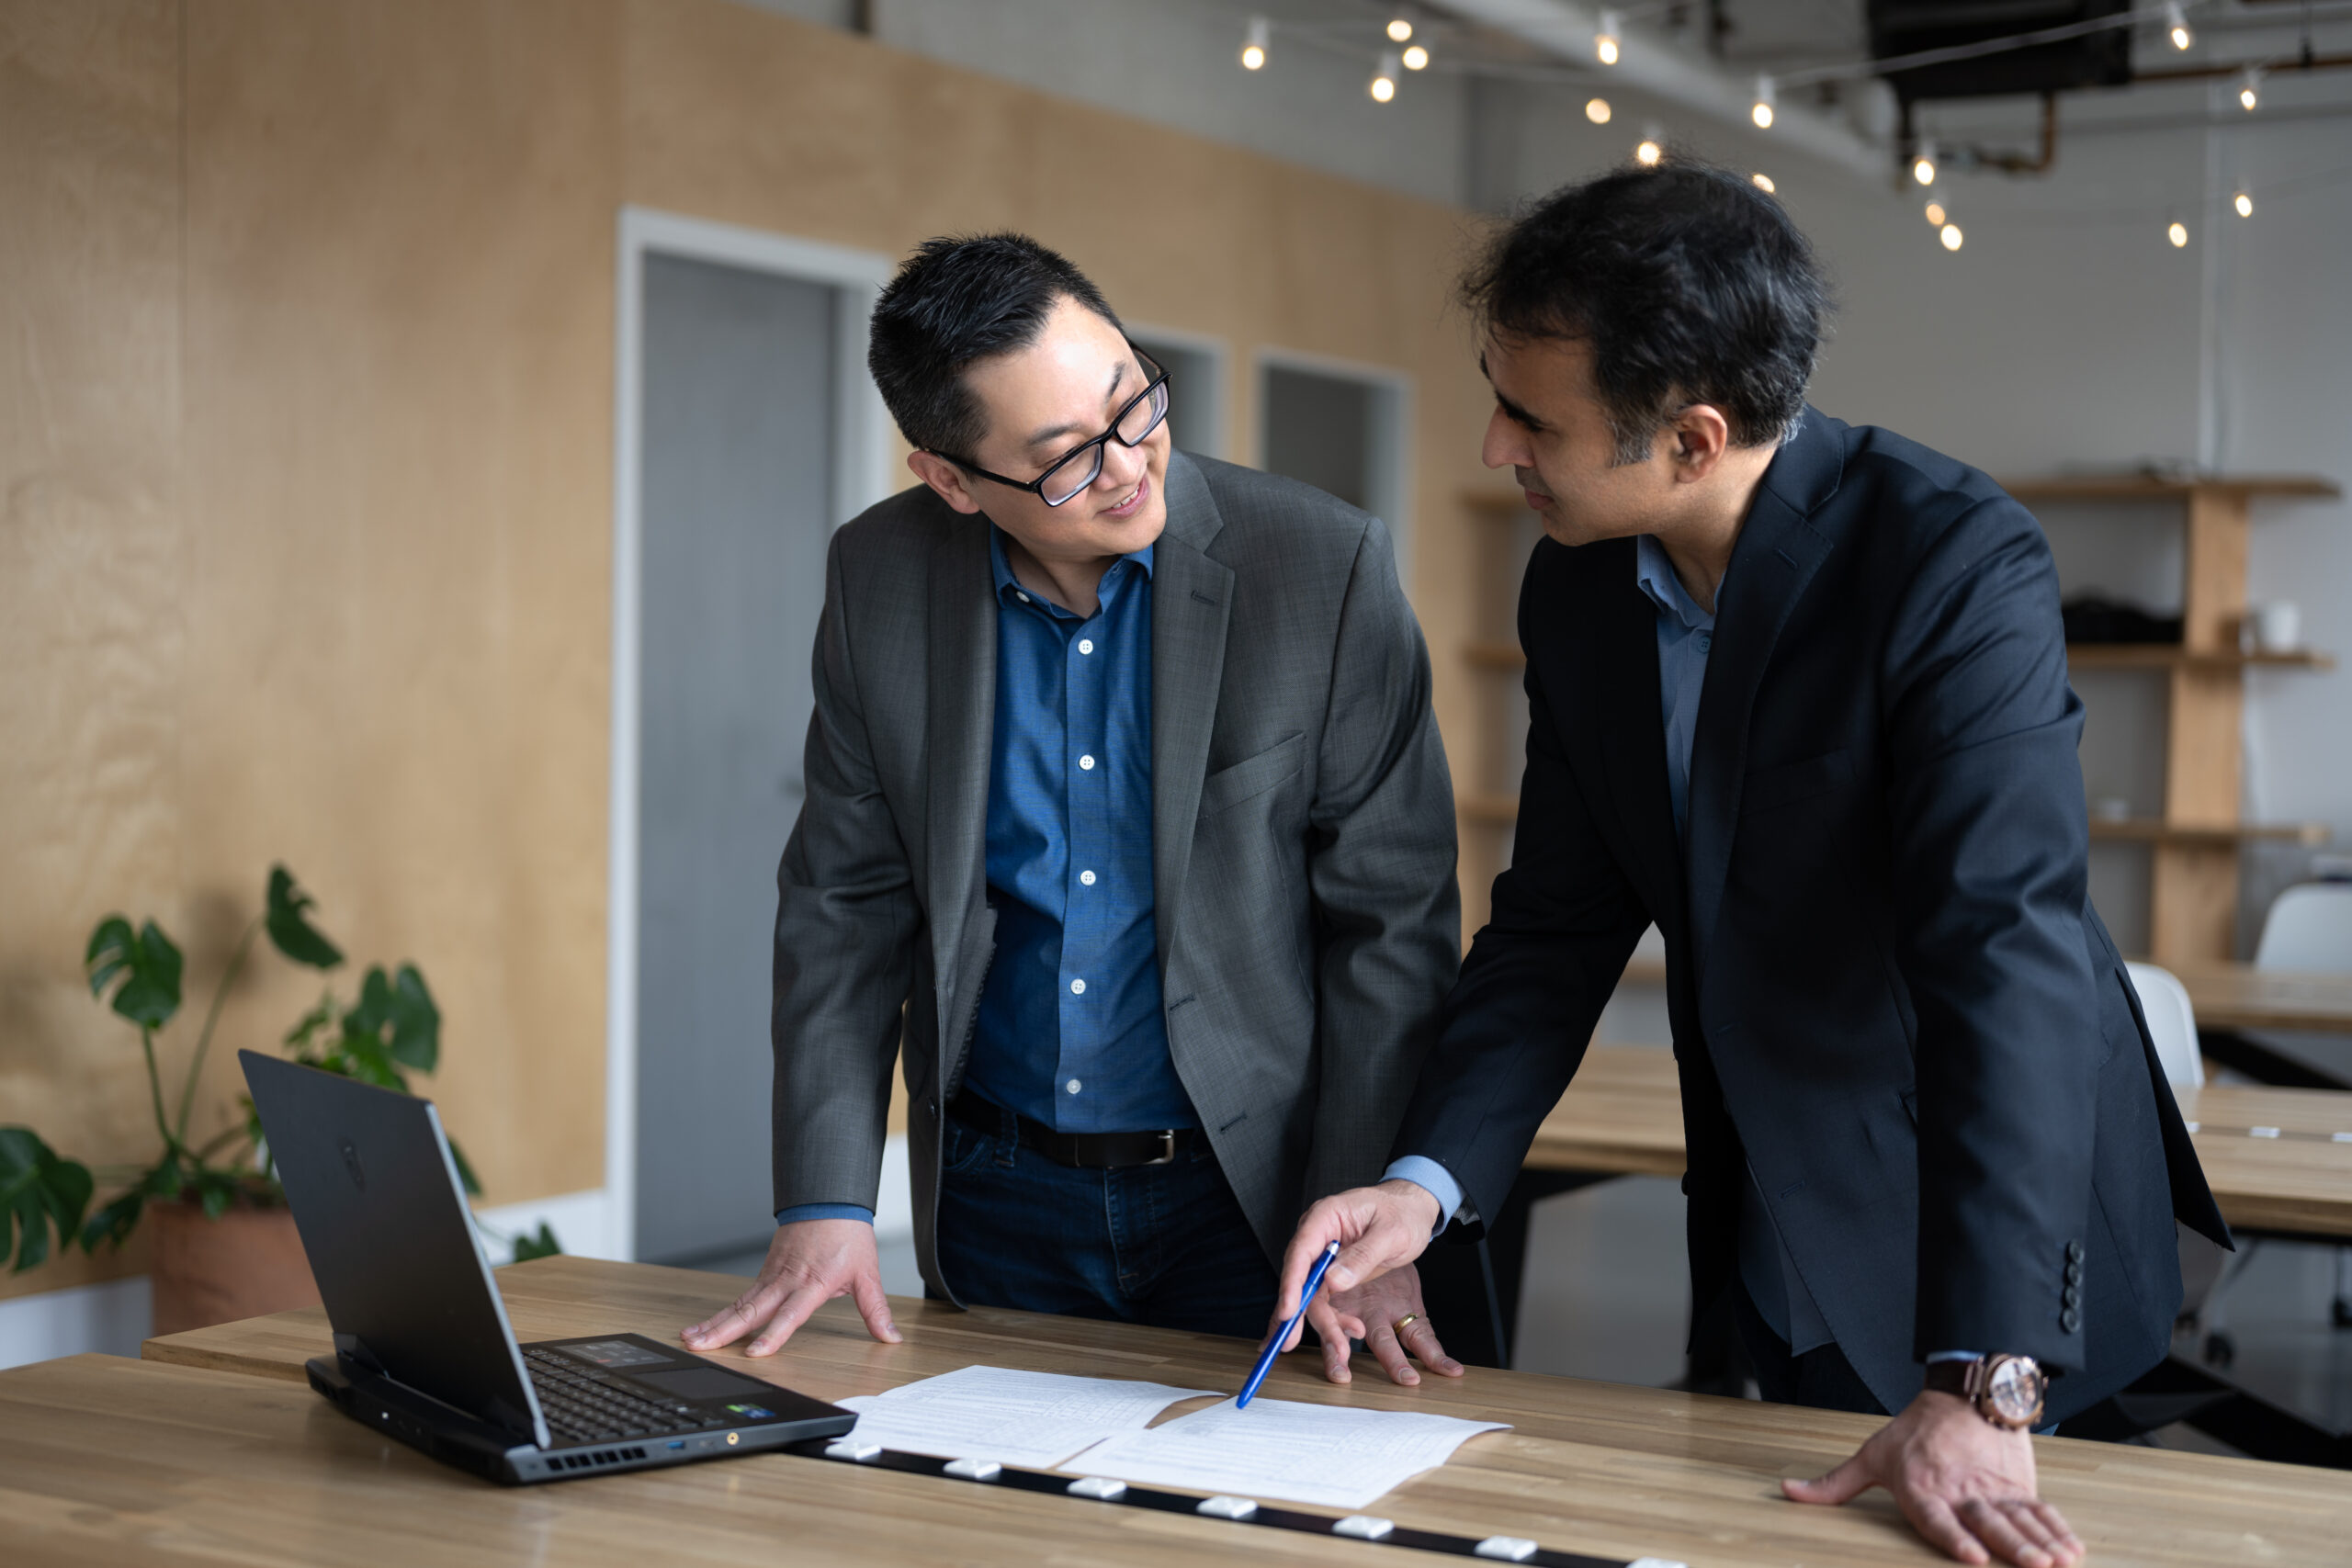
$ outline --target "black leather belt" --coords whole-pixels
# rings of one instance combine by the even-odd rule
[[[1114,1168],[1165,1165],[1193,1146],[1200,1133],[1191,1128],[1102,1134],[1068,1134],[1056,1131],[1026,1116],[1015,1113],[1020,1144],[1058,1163],[1078,1168]],[[949,1115],[975,1130],[992,1134],[1001,1132],[1006,1111],[977,1095],[960,1094],[947,1106]]]

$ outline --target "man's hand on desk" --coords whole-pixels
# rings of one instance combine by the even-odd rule
[[[812,1219],[779,1225],[757,1281],[728,1309],[682,1332],[681,1338],[689,1348],[701,1352],[725,1346],[757,1329],[746,1353],[754,1357],[774,1354],[821,1303],[843,1294],[851,1295],[874,1338],[888,1343],[900,1343],[883,1290],[872,1224],[854,1219]]]
[[[1350,1382],[1348,1341],[1361,1337],[1396,1382],[1418,1383],[1408,1353],[1445,1376],[1461,1376],[1462,1367],[1446,1356],[1423,1311],[1418,1272],[1410,1267],[1437,1227],[1437,1201],[1426,1190],[1410,1181],[1392,1180],[1321,1199],[1306,1212],[1287,1250],[1272,1328],[1291,1317],[1315,1261],[1332,1241],[1342,1245],[1306,1316],[1323,1341],[1327,1378],[1335,1382]],[[1294,1330],[1283,1349],[1294,1348],[1303,1335],[1303,1326]],[[1413,1320],[1400,1336],[1394,1325],[1409,1316]]]
[[[1784,1494],[1797,1502],[1840,1505],[1875,1485],[1884,1485],[1921,1536],[1962,1562],[1984,1563],[1994,1558],[2027,1568],[2067,1568],[2084,1559],[2084,1547],[2054,1506],[2039,1500],[2034,1457],[2028,1434],[1997,1429],[1956,1395],[1924,1390],[1908,1407],[1868,1440],[1854,1456],[1818,1480],[1784,1480]]]

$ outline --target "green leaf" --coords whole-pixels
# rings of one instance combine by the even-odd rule
[[[283,1038],[282,1044],[295,1048],[296,1060],[307,1060],[315,1034],[334,1022],[338,1004],[333,991],[331,987],[322,994],[320,1000],[303,1016]]]
[[[536,1234],[520,1235],[514,1239],[513,1261],[518,1263],[562,1254],[563,1249],[548,1224],[543,1221]]]
[[[340,964],[344,954],[311,924],[303,911],[315,908],[315,901],[300,888],[283,864],[272,866],[266,897],[265,927],[274,945],[290,960],[323,970]]]
[[[77,1162],[62,1159],[34,1133],[21,1126],[0,1128],[0,1213],[7,1216],[0,1224],[0,1256],[13,1255],[12,1271],[21,1271],[41,1263],[49,1255],[52,1228],[61,1247],[73,1244],[95,1186],[88,1169]]]
[[[464,1190],[469,1196],[479,1197],[482,1194],[482,1188],[469,1163],[458,1145],[451,1139],[450,1151]]]
[[[127,919],[118,914],[102,920],[94,931],[85,958],[93,996],[103,997],[108,986],[120,979],[110,1004],[115,1012],[147,1030],[160,1029],[176,1011],[181,1002],[182,953],[151,919],[135,934]]]
[[[147,1196],[146,1184],[142,1182],[97,1211],[82,1227],[80,1239],[85,1250],[95,1253],[101,1242],[119,1249],[134,1229],[142,1212]]]
[[[375,1042],[391,1060],[429,1073],[437,1065],[439,1014],[422,976],[412,964],[402,964],[396,979],[389,978],[381,966],[371,966],[363,982],[359,1001],[344,1018],[345,1039],[364,1036]]]
[[[345,1032],[318,1065],[333,1072],[379,1087],[408,1092],[406,1079],[376,1037],[363,1032],[355,1032],[346,1017]]]
[[[218,1220],[230,1207],[235,1194],[234,1184],[208,1172],[208,1179],[200,1182],[200,1200],[203,1212],[209,1220]]]

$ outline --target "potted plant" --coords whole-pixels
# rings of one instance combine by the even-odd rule
[[[241,1098],[241,1115],[199,1143],[190,1134],[198,1088],[226,998],[263,934],[287,960],[326,973],[340,965],[344,955],[308,918],[314,903],[282,865],[270,870],[262,910],[243,931],[214,990],[175,1100],[167,1105],[157,1058],[157,1035],[181,1010],[182,952],[152,919],[136,928],[119,913],[98,922],[84,963],[92,992],[138,1029],[161,1150],[153,1165],[101,1170],[125,1186],[110,1201],[88,1213],[98,1182],[87,1166],[60,1156],[28,1127],[0,1127],[0,1256],[13,1251],[15,1271],[31,1268],[50,1256],[52,1231],[60,1247],[119,1247],[145,1214],[152,1216],[154,1332],[162,1334],[317,1303],[318,1297],[250,1098]],[[404,963],[393,972],[371,965],[348,1006],[330,985],[281,1041],[294,1061],[406,1093],[408,1070],[431,1073],[437,1064],[440,1015],[419,970]],[[560,1250],[544,1224],[537,1235],[513,1238],[517,1261]],[[481,1191],[470,1167],[453,1144],[458,1172],[469,1195]]]

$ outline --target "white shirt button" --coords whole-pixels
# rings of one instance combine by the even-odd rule
[[[1086,982],[1081,978],[1071,980],[1070,989],[1073,994],[1082,995],[1086,989]]]
[[[1076,1095],[1080,1092],[1082,1086],[1080,1079],[1074,1077],[1067,1081],[1065,1088],[1068,1094]]]
[[[1080,873],[1080,879],[1082,885],[1091,886],[1096,883],[1096,874],[1091,870],[1085,870]]]
[[[1082,771],[1091,771],[1095,765],[1095,758],[1089,754],[1080,756],[1080,766]]]
[[[1029,595],[1017,590],[1016,591],[1016,596],[1019,601],[1024,604],[1032,602]]]
[[[1078,649],[1081,655],[1091,655],[1094,646],[1091,639],[1080,639],[1078,645]]]

